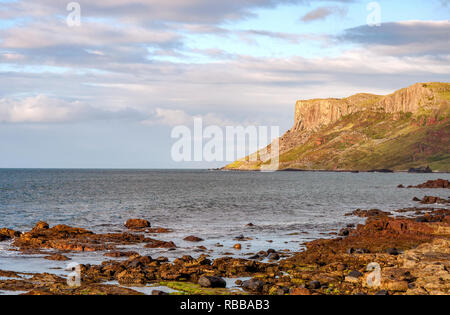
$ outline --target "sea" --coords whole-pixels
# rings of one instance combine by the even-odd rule
[[[64,169],[0,169],[0,228],[5,227],[27,232],[39,221],[47,221],[50,225],[63,224],[85,228],[97,233],[125,232],[124,222],[131,218],[149,219],[153,227],[162,227],[172,229],[173,233],[148,236],[154,238],[175,242],[177,249],[172,251],[165,249],[145,249],[142,244],[122,247],[121,250],[131,250],[154,257],[164,256],[172,259],[186,255],[196,257],[205,253],[213,258],[225,255],[244,258],[262,250],[273,249],[287,254],[303,250],[305,242],[321,238],[337,237],[332,235],[348,225],[362,223],[363,219],[344,215],[357,209],[378,209],[390,211],[407,207],[420,206],[412,198],[428,195],[448,198],[448,189],[398,189],[398,185],[416,185],[431,179],[448,179],[448,174],[367,173],[303,172],[278,172],[274,173],[192,170],[86,170]],[[31,255],[21,253],[13,248],[10,241],[0,242],[0,270],[9,270],[21,272],[49,272],[64,275],[66,262],[45,261],[43,254]],[[73,261],[83,264],[95,264],[107,260],[103,252],[67,254]],[[194,244],[182,240],[191,234],[202,238],[204,242]],[[242,244],[242,250],[232,248],[237,242]],[[200,245],[207,247],[207,252],[203,252],[198,249]],[[238,240],[243,236],[247,241]]]

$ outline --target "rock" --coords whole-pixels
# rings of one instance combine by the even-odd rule
[[[338,235],[341,236],[349,236],[349,235],[351,231],[351,229],[347,228],[345,228],[341,230]]]
[[[415,197],[414,196],[413,201],[418,202],[422,201],[418,198],[416,197]]]
[[[195,236],[189,236],[183,239],[186,241],[193,242],[200,242],[204,241],[203,239]]]
[[[348,213],[344,216],[355,216],[363,218],[382,217],[390,216],[393,214],[389,212],[382,211],[378,209],[364,210],[358,209],[350,213]]]
[[[252,223],[250,223],[245,226],[249,227],[254,227],[254,224]]]
[[[261,293],[263,290],[264,284],[261,280],[255,279],[250,279],[252,280],[243,281],[242,286],[244,289],[252,292]]]
[[[268,258],[270,260],[278,260],[280,259],[280,255],[276,253],[273,253],[269,255]]]
[[[402,184],[401,184],[396,187],[398,188],[404,188],[406,187]]]
[[[411,173],[433,173],[432,169],[428,166],[427,167],[411,168],[410,168],[408,172]]]
[[[388,281],[382,282],[381,288],[385,290],[390,291],[405,292],[409,289],[408,286],[408,282],[406,281],[399,281],[393,280],[395,281]]]
[[[242,246],[241,244],[236,244],[232,247],[237,250],[241,250]]]
[[[142,219],[129,219],[125,224],[125,226],[129,229],[142,229],[147,228],[151,226],[149,221]]]
[[[165,296],[170,294],[163,291],[157,290],[153,290],[152,293],[152,295],[157,296]]]
[[[400,254],[398,250],[395,248],[390,248],[386,250],[386,254],[387,253],[390,255],[396,256]]]
[[[43,221],[39,221],[32,230],[32,231],[47,230],[49,229],[49,224]]]
[[[414,200],[416,201],[420,201],[421,204],[446,204],[450,203],[450,201],[439,197],[427,196],[426,196],[421,200]]]
[[[219,277],[213,276],[203,276],[199,279],[198,283],[201,287],[212,288],[226,288],[226,284],[225,280]]]
[[[355,248],[349,248],[347,251],[348,254],[366,254],[371,252],[367,249],[361,248],[353,249]]]
[[[144,285],[147,281],[146,277],[144,272],[140,270],[136,270],[130,269],[132,270],[125,270],[121,272],[117,275],[117,279],[120,285]]]
[[[55,254],[53,255],[44,257],[44,259],[48,260],[57,261],[65,261],[72,260],[66,256],[59,254]]]
[[[358,283],[363,276],[364,275],[360,272],[355,270],[349,273],[348,276],[345,277],[345,281],[348,282],[354,283]]]
[[[290,295],[304,296],[308,296],[312,294],[311,293],[308,289],[304,288],[292,288],[290,291]]]
[[[125,252],[113,251],[115,252],[109,252],[104,254],[105,257],[119,258],[124,257],[128,257],[139,256],[139,254],[138,253],[133,251]]]
[[[446,189],[450,188],[450,184],[448,180],[438,179],[436,180],[432,180],[428,181],[425,183],[415,186],[408,186],[408,188],[448,188]]]
[[[0,241],[1,241],[13,238],[20,237],[21,233],[17,231],[15,231],[11,229],[6,228],[2,228],[1,230],[0,228]]]
[[[389,295],[388,291],[384,290],[380,290],[382,291],[379,291],[374,295],[379,296],[387,296]]]
[[[290,293],[290,289],[287,287],[281,287],[277,289],[276,294],[279,295],[285,295]]]
[[[321,287],[321,283],[318,281],[312,281],[308,283],[308,288],[314,290],[320,289]]]
[[[170,242],[158,240],[152,239],[146,239],[146,241],[144,242],[148,243],[143,247],[148,248],[167,248],[169,249],[176,248],[175,242],[169,241]]]
[[[168,262],[169,261],[168,257],[162,257],[164,256],[156,258],[156,261],[161,262]]]

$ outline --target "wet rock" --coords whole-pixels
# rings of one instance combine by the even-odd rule
[[[225,280],[219,277],[213,276],[203,276],[199,279],[198,283],[200,286],[208,288],[224,288],[226,287],[226,283]]]
[[[48,230],[50,228],[48,223],[47,223],[43,221],[39,221],[34,227],[32,230],[32,232],[42,230]]]
[[[276,294],[279,295],[285,295],[290,293],[290,289],[287,287],[281,287],[277,289]]]
[[[348,228],[344,228],[343,230],[342,228],[338,234],[340,236],[349,236],[352,229]]]
[[[308,283],[308,288],[314,290],[320,289],[321,287],[321,283],[318,281],[312,281]]]
[[[245,226],[249,227],[254,227],[254,224],[252,223],[250,223]]]
[[[60,261],[65,261],[72,260],[68,257],[60,254],[56,254],[49,256],[43,258],[47,260]]]
[[[109,252],[104,254],[105,257],[119,258],[124,257],[129,257],[138,256],[140,255],[136,252],[132,251],[127,252],[113,251],[114,252]]]
[[[256,279],[250,279],[252,280],[243,281],[242,286],[242,288],[248,291],[254,292],[257,293],[261,293],[263,290],[264,284],[265,283],[260,280]]]
[[[347,251],[348,254],[366,254],[370,253],[370,250],[363,248],[359,248],[353,249],[355,248],[349,248]]]
[[[169,241],[170,242],[158,240],[152,239],[146,239],[145,241],[147,244],[143,247],[148,248],[166,248],[170,249],[172,248],[176,248],[175,242]]]
[[[1,230],[0,228],[0,241],[3,236],[3,240],[19,237],[20,237],[21,233],[17,231],[10,229],[6,228],[2,228]]]
[[[200,242],[204,241],[203,239],[195,236],[189,236],[183,239],[186,241],[193,242]]]
[[[117,279],[120,285],[144,285],[147,281],[145,274],[142,270],[138,269],[128,269],[130,270],[125,270],[121,272],[117,275]]]
[[[270,260],[278,260],[280,259],[280,255],[276,253],[273,253],[269,255],[268,258]]]
[[[402,184],[401,184],[396,187],[398,188],[404,188],[406,187]]]
[[[386,253],[390,255],[396,256],[400,254],[400,252],[395,248],[390,248],[386,250]]]
[[[142,219],[129,219],[125,224],[125,226],[129,229],[142,229],[150,227],[151,225],[149,221]]]
[[[383,211],[378,209],[366,210],[357,209],[351,213],[346,214],[346,216],[355,216],[363,218],[376,217],[380,217],[391,216],[392,214],[393,213]]]
[[[426,196],[421,200],[419,200],[421,204],[446,204],[450,203],[450,201],[439,197],[427,196]]]
[[[415,186],[408,186],[408,188],[448,188],[446,189],[450,188],[450,184],[448,180],[438,179],[436,180],[432,180],[428,181],[425,183]]]
[[[242,246],[241,244],[236,244],[232,247],[237,250],[241,250]]]

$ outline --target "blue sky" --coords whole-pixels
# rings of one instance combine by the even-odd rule
[[[0,167],[147,168],[218,167],[225,163],[175,163],[169,154],[174,140],[170,136],[173,127],[180,124],[191,125],[193,117],[202,117],[206,124],[222,126],[233,125],[280,126],[282,133],[292,126],[295,100],[322,97],[343,97],[360,92],[386,94],[416,82],[437,81],[449,82],[450,64],[450,4],[448,0],[376,1],[381,9],[381,27],[368,27],[367,21],[369,1],[349,0],[234,0],[222,1],[200,0],[143,0],[79,1],[81,9],[81,26],[69,27],[66,22],[68,1],[59,0],[15,1],[0,0]]]

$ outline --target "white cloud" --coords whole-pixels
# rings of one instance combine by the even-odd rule
[[[97,120],[120,119],[138,118],[140,114],[131,110],[127,109],[116,111],[95,108],[79,101],[67,101],[43,95],[36,96],[19,99],[4,98],[0,99],[0,122],[7,123],[63,123],[76,121]]]

